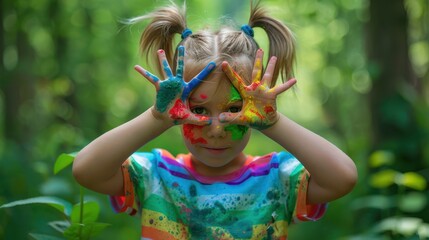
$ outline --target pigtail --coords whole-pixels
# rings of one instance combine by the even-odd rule
[[[181,34],[186,28],[186,8],[184,4],[181,8],[174,3],[170,6],[160,8],[146,15],[131,19],[130,22],[133,23],[147,19],[152,19],[143,32],[140,39],[140,50],[142,55],[148,63],[153,59],[157,59],[157,50],[162,49],[164,50],[170,66],[175,66],[173,59],[175,51],[174,42],[174,38],[175,34]],[[156,61],[155,65],[160,75],[163,75],[162,67]]]
[[[277,56],[277,62],[276,67],[273,74],[273,79],[276,80],[280,74],[283,82],[293,77],[293,65],[295,58],[295,40],[293,35],[290,29],[286,25],[279,21],[273,18],[268,15],[267,11],[260,6],[260,1],[255,2],[251,0],[251,10],[250,17],[248,25],[253,28],[258,27],[262,28],[266,32],[269,42],[269,57],[273,56]],[[274,86],[276,81],[273,81],[272,84]]]

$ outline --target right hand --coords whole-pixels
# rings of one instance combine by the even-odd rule
[[[171,120],[171,124],[185,124],[205,125],[210,123],[210,118],[192,113],[188,107],[187,100],[190,94],[213,70],[216,66],[215,62],[210,62],[206,67],[189,82],[185,82],[183,78],[184,66],[184,56],[185,48],[182,46],[178,46],[178,54],[176,75],[173,74],[166,58],[164,50],[158,50],[158,57],[161,65],[162,65],[166,79],[161,80],[156,76],[138,65],[134,67],[138,72],[155,86],[157,93],[155,106],[152,108],[152,112],[155,118],[163,120]]]

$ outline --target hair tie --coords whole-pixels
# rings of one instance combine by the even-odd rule
[[[247,24],[245,24],[241,26],[241,30],[247,35],[251,37],[254,37],[254,30]]]
[[[186,38],[193,33],[192,32],[190,29],[186,28],[182,31],[181,36],[182,40]]]

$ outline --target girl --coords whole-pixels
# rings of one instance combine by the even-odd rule
[[[148,59],[154,52],[158,54],[160,79],[139,66],[134,67],[155,86],[157,93],[155,105],[130,121],[100,136],[79,152],[74,161],[73,172],[76,179],[81,185],[98,192],[110,195],[113,205],[117,211],[141,215],[142,239],[286,239],[288,226],[293,222],[319,219],[323,214],[327,203],[344,195],[351,191],[357,179],[355,164],[347,155],[326,140],[287,118],[276,110],[276,97],[297,82],[293,79],[276,85],[277,78],[291,79],[294,56],[294,42],[290,30],[280,22],[270,17],[258,3],[252,5],[249,23],[238,30],[225,26],[216,31],[203,30],[193,34],[186,24],[185,9],[173,5],[132,20],[152,19],[141,36],[141,49]],[[184,142],[190,153],[173,156],[166,150],[157,148],[151,152],[134,152],[141,147],[174,125],[181,125]],[[268,153],[264,156],[252,156],[242,153],[254,128],[281,145],[288,152]],[[263,52],[253,38],[253,27],[262,27],[268,36],[270,58],[264,73],[262,64]],[[183,40],[173,49],[174,34],[181,34]]]

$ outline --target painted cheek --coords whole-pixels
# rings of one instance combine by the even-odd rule
[[[205,94],[200,94],[200,98],[203,100],[207,99],[207,95]]]
[[[207,144],[207,140],[202,137],[201,138],[202,132],[202,128],[205,126],[201,126],[190,124],[185,124],[184,123],[183,128],[184,137],[192,143],[190,144],[196,144],[198,143]]]
[[[241,140],[247,132],[248,128],[247,126],[239,125],[229,125],[224,128],[225,130],[226,131],[231,132],[231,136],[232,140]]]

